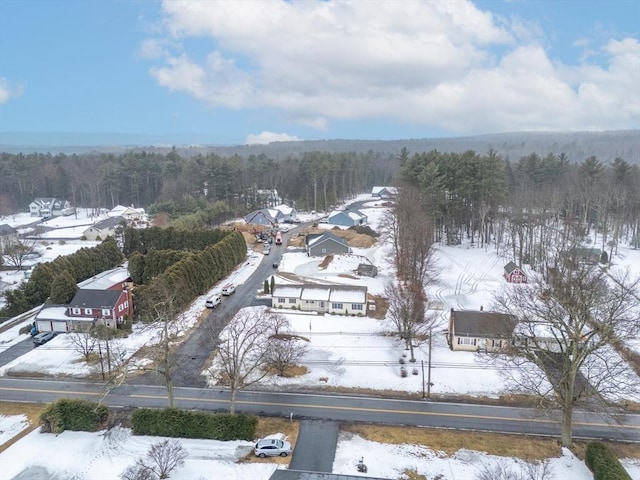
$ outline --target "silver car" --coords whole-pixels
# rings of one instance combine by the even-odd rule
[[[52,339],[57,335],[57,333],[52,331],[45,331],[47,332],[43,332],[39,333],[33,337],[33,342],[35,346],[42,345],[46,343]]]
[[[276,456],[287,457],[291,452],[291,444],[288,442],[283,440],[272,438],[260,439],[256,444],[254,451],[256,456],[263,458],[270,456]]]

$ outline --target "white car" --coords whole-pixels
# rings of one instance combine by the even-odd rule
[[[276,456],[287,457],[291,452],[291,444],[288,442],[283,440],[272,438],[266,438],[258,441],[255,446],[254,451],[255,455],[262,458],[269,456]]]
[[[208,308],[214,308],[221,303],[221,297],[218,295],[214,295],[206,300],[205,305]]]
[[[226,284],[222,289],[222,295],[227,296],[232,295],[235,291],[235,285],[231,284]]]

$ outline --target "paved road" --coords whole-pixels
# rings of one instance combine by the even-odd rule
[[[380,423],[520,434],[547,435],[556,437],[560,435],[560,417],[557,412],[551,416],[540,416],[535,410],[519,408],[445,403],[331,395],[240,391],[236,405],[237,411],[258,414],[287,417],[292,413],[298,418],[350,422]],[[49,402],[61,397],[82,398],[98,400],[104,397],[104,403],[113,406],[163,407],[168,405],[165,387],[137,385],[125,385],[114,389],[105,396],[99,384],[80,382],[0,378],[0,398],[6,401]],[[615,421],[591,412],[577,411],[574,415],[574,437],[579,438],[590,438],[636,442],[640,442],[640,415],[619,416]],[[176,406],[180,408],[216,411],[229,411],[229,392],[223,389],[175,388]]]

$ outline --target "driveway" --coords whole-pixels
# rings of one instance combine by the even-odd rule
[[[294,470],[332,473],[333,465],[337,443],[339,426],[337,422],[317,420],[302,420],[298,436],[289,469]]]

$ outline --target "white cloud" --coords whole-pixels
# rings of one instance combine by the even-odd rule
[[[425,0],[383,1],[254,1],[232,2],[222,1],[170,0],[162,4],[166,38],[149,40],[140,49],[159,61],[150,71],[157,82],[172,91],[185,92],[211,105],[237,109],[268,108],[280,112],[301,125],[323,130],[334,120],[385,119],[465,133],[524,130],[636,128],[640,127],[639,91],[631,86],[640,84],[638,40],[630,39],[609,42],[599,57],[600,63],[582,63],[572,66],[552,62],[542,44],[544,33],[530,20],[497,18],[468,1],[434,2]],[[212,38],[212,49],[204,55],[192,45],[191,38]]]
[[[24,91],[24,87],[22,85],[14,83],[10,81],[4,77],[0,77],[0,104],[4,104],[12,98],[18,97],[22,95]]]
[[[289,141],[297,141],[301,140],[300,138],[283,133],[277,133],[266,131],[264,131],[259,134],[252,134],[248,135],[244,143],[248,145],[259,144],[267,144],[278,141],[282,142]]]

